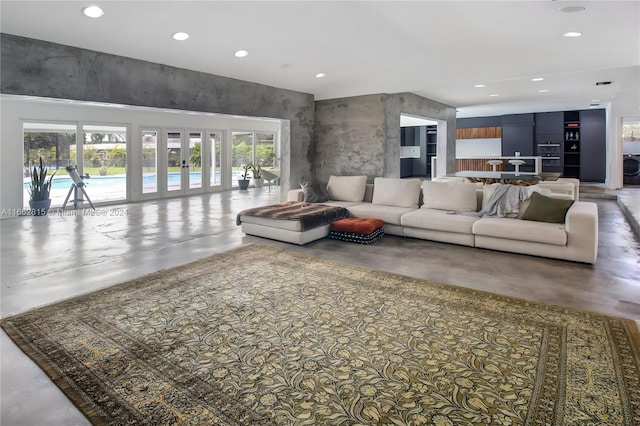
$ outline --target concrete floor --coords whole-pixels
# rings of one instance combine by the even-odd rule
[[[327,239],[314,242],[302,247],[243,235],[235,224],[236,213],[245,208],[277,202],[278,191],[270,192],[265,188],[104,207],[99,207],[97,215],[89,215],[87,210],[59,215],[54,212],[43,218],[28,217],[0,220],[2,242],[1,261],[1,313],[3,317],[118,283],[147,273],[181,264],[249,243],[259,242],[310,254],[459,286],[640,320],[640,244],[614,200],[596,199],[600,217],[599,254],[596,266],[389,236],[367,247]],[[87,421],[46,376],[1,332],[1,404],[0,423],[4,426],[87,425]]]

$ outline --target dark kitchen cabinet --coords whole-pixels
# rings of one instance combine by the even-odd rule
[[[535,132],[536,136],[545,135],[561,135],[563,131],[564,121],[564,114],[561,110],[557,112],[535,113]]]
[[[563,172],[563,158],[564,112],[560,111],[558,112],[535,113],[535,155],[542,157],[542,172]]]
[[[515,156],[517,151],[522,156],[534,156],[534,114],[516,114],[514,115],[507,115],[503,116],[502,125],[502,156]],[[535,169],[533,160],[527,160],[527,164],[519,168],[524,172],[531,172]],[[514,166],[507,166],[511,168]]]
[[[595,110],[586,110],[580,111],[580,180],[587,182],[604,182],[606,174],[606,116],[604,108]]]

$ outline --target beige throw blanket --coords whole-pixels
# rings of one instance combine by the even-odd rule
[[[507,185],[499,185],[495,190],[483,208],[477,212],[471,212],[467,215],[482,217],[517,217],[519,214],[520,202],[529,198],[529,187],[525,186]]]

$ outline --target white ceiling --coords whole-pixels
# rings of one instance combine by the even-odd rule
[[[0,31],[8,33],[230,77],[313,94],[317,100],[380,93],[411,92],[458,108],[458,118],[553,110],[586,109],[595,98],[602,107],[610,103],[620,115],[640,116],[640,1],[360,1],[234,2],[200,1],[11,1],[1,0]],[[81,15],[81,9],[91,3],[101,6],[105,13],[101,19],[91,19]],[[177,31],[186,31],[192,36],[185,42],[174,41],[170,36]],[[558,7],[582,5],[587,9],[577,13],[562,13]],[[569,39],[561,35],[568,31],[582,31],[583,37]],[[248,50],[249,56],[238,60],[233,53],[240,49]],[[596,81],[612,81],[611,86],[595,86]],[[530,82],[532,77],[545,77],[543,82]],[[328,73],[322,80],[313,77],[320,72]],[[486,84],[485,88],[473,88],[478,83]]]

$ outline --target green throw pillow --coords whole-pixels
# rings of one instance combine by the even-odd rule
[[[521,220],[527,220],[554,223],[564,223],[566,214],[573,203],[573,200],[558,199],[545,196],[537,192],[533,192],[531,198],[529,206],[521,216]]]

